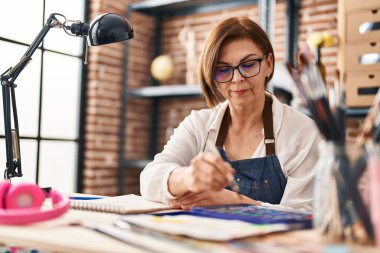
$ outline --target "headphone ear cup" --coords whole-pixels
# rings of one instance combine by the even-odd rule
[[[4,208],[9,209],[32,208],[40,208],[44,202],[45,198],[43,191],[36,185],[29,183],[20,183],[22,184],[14,185],[10,186],[5,196],[4,203]]]
[[[68,211],[70,206],[70,200],[66,197],[53,190],[51,194],[53,206],[54,207],[46,210],[39,210],[45,199],[45,193],[37,185],[28,183],[23,183],[15,185],[12,185],[8,182],[0,182],[0,224],[7,225],[19,225],[24,224],[44,221],[56,218],[62,215]]]
[[[4,209],[6,208],[5,203],[6,198],[7,194],[8,191],[11,185],[9,182],[3,181],[5,182],[0,182],[0,209]]]

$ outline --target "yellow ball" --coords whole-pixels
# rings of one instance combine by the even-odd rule
[[[334,45],[334,37],[330,34],[332,33],[327,32],[323,32],[322,34],[323,40],[324,43],[322,44],[326,47],[330,47]]]
[[[308,46],[312,49],[314,49],[321,45],[323,42],[323,37],[321,33],[317,32],[314,32],[308,36],[307,41]]]
[[[154,78],[159,81],[165,81],[169,79],[173,76],[174,72],[174,64],[172,58],[168,55],[162,55],[158,56],[152,61],[151,66],[151,73]]]

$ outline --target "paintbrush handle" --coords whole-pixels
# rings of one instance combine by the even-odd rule
[[[221,155],[219,151],[215,145],[210,141],[208,141],[206,145],[207,150],[206,149],[206,153],[207,151],[213,154],[218,155],[220,158],[221,156]],[[240,193],[239,186],[234,177],[232,177],[232,178],[229,185],[231,187],[232,191],[237,192],[235,193]]]

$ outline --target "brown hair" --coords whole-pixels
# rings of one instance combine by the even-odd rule
[[[220,49],[224,42],[228,40],[242,38],[250,38],[261,50],[266,55],[271,54],[273,58],[273,70],[275,61],[274,56],[273,48],[267,35],[263,29],[255,22],[247,17],[232,17],[220,22],[211,32],[206,40],[200,57],[199,72],[199,82],[208,106],[213,107],[224,100],[224,98],[217,89],[214,79],[216,65],[219,55]],[[273,75],[273,71],[265,81],[265,85],[270,81]]]

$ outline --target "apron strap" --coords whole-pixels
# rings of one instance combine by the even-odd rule
[[[275,141],[273,129],[273,119],[272,106],[273,100],[270,94],[265,94],[265,103],[263,112],[264,134],[265,137],[264,140],[266,150],[266,154],[267,156],[271,155],[275,155]]]
[[[265,94],[265,101],[263,113],[264,133],[265,137],[264,140],[266,151],[267,156],[275,154],[275,141],[273,129],[273,125],[272,104],[273,100],[270,94]],[[228,128],[231,120],[229,107],[227,107],[226,111],[223,117],[218,135],[216,143],[216,146],[223,147],[224,143],[226,137],[228,132]]]
[[[218,135],[216,142],[216,146],[219,147],[223,147],[224,145],[225,139],[227,135],[228,131],[228,128],[231,120],[229,107],[228,106],[223,117]]]

